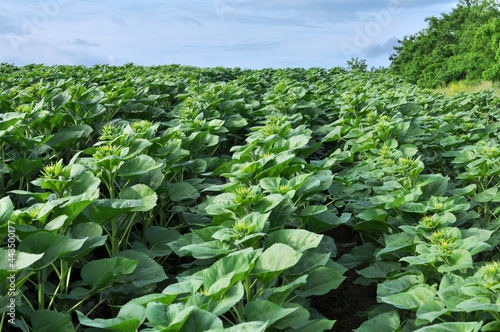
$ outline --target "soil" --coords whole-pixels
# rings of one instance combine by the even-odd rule
[[[365,267],[361,266],[347,271],[344,275],[346,278],[338,289],[333,290],[326,294],[321,296],[315,296],[311,298],[311,306],[328,319],[337,320],[332,331],[343,332],[350,332],[357,328],[366,320],[366,316],[371,306],[377,305],[376,296],[376,284],[365,286],[352,283],[359,277],[355,270]],[[337,258],[350,252],[353,246],[343,247],[341,245],[356,242],[359,246],[361,243],[358,233],[346,226],[342,226],[333,230],[327,232],[324,234],[331,237],[335,240],[338,250]]]

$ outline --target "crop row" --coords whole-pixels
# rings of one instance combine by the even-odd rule
[[[205,69],[176,66],[150,67],[125,66],[65,67],[30,66],[19,68],[2,63],[0,71],[0,237],[4,239],[0,253],[1,325],[6,328],[13,324],[25,331],[242,331],[321,331],[335,329],[335,317],[325,317],[310,299],[326,295],[346,281],[345,272],[355,270],[359,287],[376,285],[378,305],[371,307],[358,331],[494,331],[500,328],[500,267],[498,262],[500,195],[498,191],[500,160],[498,99],[488,92],[447,97],[408,85],[394,76],[333,69],[267,69],[259,71],[221,68]],[[336,231],[339,227],[352,229],[355,238],[342,240],[349,253],[337,256]]]

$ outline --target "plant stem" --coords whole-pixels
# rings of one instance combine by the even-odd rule
[[[45,270],[40,270],[42,271],[38,271],[38,288],[39,286],[38,294],[39,310],[42,309],[44,309],[44,284]]]

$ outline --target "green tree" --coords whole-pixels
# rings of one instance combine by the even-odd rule
[[[426,19],[429,27],[413,35],[404,37],[395,48],[395,53],[390,56],[392,71],[405,77],[408,81],[422,86],[431,88],[454,81],[465,80],[477,80],[482,78],[496,62],[494,46],[488,39],[495,34],[495,26],[490,21],[500,18],[500,12],[498,4],[491,0],[463,0],[448,14],[443,13],[440,17],[430,17]],[[484,60],[485,51],[489,53],[488,61]],[[477,32],[485,26],[490,26],[481,33]]]

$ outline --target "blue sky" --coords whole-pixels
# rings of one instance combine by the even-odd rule
[[[39,1],[17,0],[1,0],[0,5],[0,61],[21,65],[33,63],[83,65],[103,64],[119,65],[131,62],[140,65],[182,64],[203,67],[219,66],[248,68],[285,67],[326,67],[345,66],[348,59],[355,57],[366,59],[369,66],[389,66],[389,58],[397,41],[426,27],[425,18],[450,11],[459,1],[439,0],[206,0],[144,0],[140,1],[122,0],[99,1],[95,0],[43,0]]]

